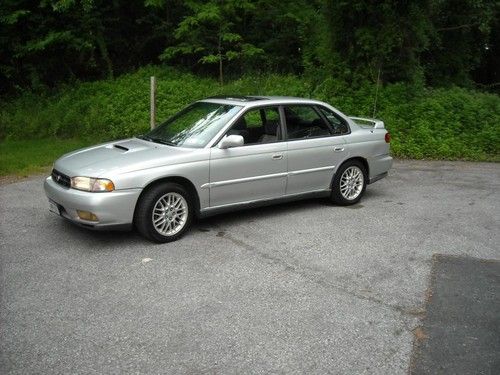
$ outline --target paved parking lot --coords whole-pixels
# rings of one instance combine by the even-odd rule
[[[433,254],[458,255],[500,260],[500,164],[405,161],[397,162],[389,177],[370,186],[361,204],[347,208],[333,206],[324,200],[313,200],[217,216],[197,223],[189,234],[176,243],[161,245],[148,243],[134,233],[95,233],[78,228],[49,213],[40,178],[0,186],[1,274],[0,341],[2,373],[296,373],[354,373],[405,374],[409,368],[415,328],[421,325]]]

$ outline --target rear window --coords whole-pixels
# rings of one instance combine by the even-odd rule
[[[349,126],[348,125],[346,121],[332,111],[325,107],[318,107],[318,108],[323,115],[327,120],[331,126],[333,130],[333,134],[337,135],[346,134],[350,132]]]
[[[316,110],[312,106],[304,105],[290,105],[284,107],[284,110],[287,128],[288,139],[290,140],[311,138],[329,136],[332,134],[328,126]]]

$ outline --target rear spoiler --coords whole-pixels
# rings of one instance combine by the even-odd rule
[[[380,120],[376,119],[357,117],[352,117],[348,117],[355,122],[357,124],[363,127],[368,126],[374,129],[384,129],[385,127],[384,122]]]

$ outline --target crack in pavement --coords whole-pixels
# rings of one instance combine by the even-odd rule
[[[363,294],[334,283],[323,275],[323,270],[316,268],[306,266],[297,262],[291,263],[281,258],[273,256],[265,252],[259,250],[255,247],[226,233],[224,230],[218,233],[224,233],[221,237],[230,241],[236,245],[259,256],[270,264],[281,266],[285,271],[289,271],[321,286],[327,288],[332,288],[341,293],[349,295],[359,299],[371,302],[388,308],[406,317],[420,317],[424,310],[421,308],[407,308],[402,306],[389,303],[375,297]],[[404,325],[408,331],[413,331],[405,323]]]

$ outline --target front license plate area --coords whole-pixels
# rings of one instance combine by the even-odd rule
[[[60,210],[58,205],[54,202],[50,200],[49,201],[49,211],[54,213],[58,215],[60,215]]]

